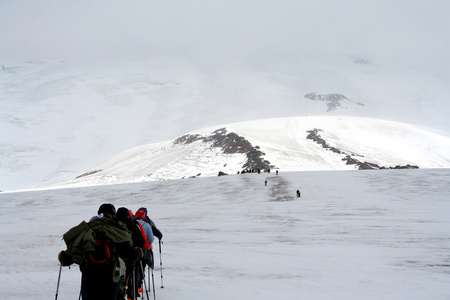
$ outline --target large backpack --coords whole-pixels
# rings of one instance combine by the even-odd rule
[[[127,242],[131,241],[131,235],[118,226],[115,221],[108,219],[101,218],[90,221],[89,223],[83,222],[69,230],[63,237],[64,240],[67,246],[67,253],[72,256],[73,262],[82,265],[87,261],[91,261],[94,263],[104,263],[116,260],[117,257],[115,247],[115,243]]]

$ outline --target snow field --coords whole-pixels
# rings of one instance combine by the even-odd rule
[[[118,207],[125,206],[134,211],[142,206],[147,206],[149,214],[164,234],[162,249],[164,289],[160,289],[159,251],[155,244],[156,266],[154,271],[157,299],[258,299],[262,298],[306,299],[447,299],[450,295],[448,291],[450,239],[448,169],[417,170],[286,172],[278,174],[251,174],[142,183],[0,194],[1,221],[0,226],[1,242],[0,255],[4,260],[0,268],[0,287],[5,298],[14,300],[20,298],[47,299],[55,293],[58,270],[57,253],[65,247],[61,237],[67,230],[94,215],[101,203],[109,202]],[[78,296],[80,275],[78,267],[63,268],[59,299],[72,299]],[[303,193],[301,198],[294,197],[297,188]],[[263,186],[266,178],[269,185]]]

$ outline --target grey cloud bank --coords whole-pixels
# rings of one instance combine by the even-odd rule
[[[2,43],[2,63],[19,60],[84,59],[95,59],[127,55],[164,56],[180,56],[208,63],[227,61],[247,63],[260,60],[268,62],[287,59],[292,63],[306,59],[326,60],[341,55],[359,56],[363,59],[388,63],[400,63],[429,68],[438,68],[442,71],[448,64],[449,41],[445,37],[450,35],[450,4],[445,1],[238,1],[113,1],[4,1],[0,6],[0,36]]]

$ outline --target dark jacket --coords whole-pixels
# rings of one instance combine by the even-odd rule
[[[142,207],[138,210],[142,210],[146,213],[146,217],[144,221],[149,224],[150,224],[152,231],[153,235],[159,239],[159,240],[162,239],[163,235],[161,231],[157,228],[154,222],[148,217],[148,213],[146,208],[144,207]]]
[[[91,220],[89,223],[83,222],[69,230],[63,237],[68,249],[61,252],[60,261],[63,266],[67,266],[73,263],[79,264],[82,275],[82,282],[81,293],[84,300],[108,299],[115,300],[117,292],[117,282],[120,275],[126,270],[116,271],[125,265],[123,261],[134,261],[142,259],[141,251],[131,245],[131,234],[127,231],[125,227],[115,220],[107,218]],[[99,239],[110,241],[111,260],[105,263],[96,263],[89,260],[90,255],[89,252],[95,251],[95,242]]]

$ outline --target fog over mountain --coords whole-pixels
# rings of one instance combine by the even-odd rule
[[[1,3],[1,19],[2,55],[10,64],[12,59],[20,60],[61,59],[100,59],[127,55],[142,55],[149,57],[172,55],[210,63],[253,63],[260,66],[262,61],[274,62],[285,60],[291,64],[306,57],[324,59],[328,57],[331,61],[342,55],[354,56],[363,61],[379,61],[386,64],[406,65],[425,68],[431,71],[437,68],[445,72],[447,64],[449,40],[444,38],[449,32],[449,3],[445,1],[407,1],[403,0],[383,1],[275,1],[237,0],[212,2],[201,0],[177,1],[147,1],[137,0],[129,2],[115,1],[72,1],[58,2],[47,0],[28,2],[5,1]]]
[[[1,104],[0,189],[5,190],[38,186],[49,178],[71,179],[102,164],[123,151],[137,146],[172,140],[192,131],[241,121],[304,116],[355,116],[394,121],[420,126],[440,135],[449,136],[449,69],[450,4],[446,1],[318,1],[137,1],[128,2],[112,1],[34,1],[30,2],[4,1],[0,2],[0,98]]]
[[[164,235],[163,244],[153,243],[157,252],[155,269],[156,293],[158,300],[285,299],[396,299],[449,299],[450,179],[450,1],[444,0],[215,0],[95,0],[42,0],[24,1],[0,0],[0,257],[0,289],[4,299],[49,299],[56,291],[59,265],[57,254],[66,246],[61,238],[67,230],[96,214],[99,206],[106,202],[135,211],[144,205]],[[75,266],[62,270],[55,299],[77,299],[80,291],[80,271]],[[231,175],[245,169],[271,167],[272,173]],[[219,170],[231,176],[217,176]],[[358,171],[362,168],[385,170]]]

